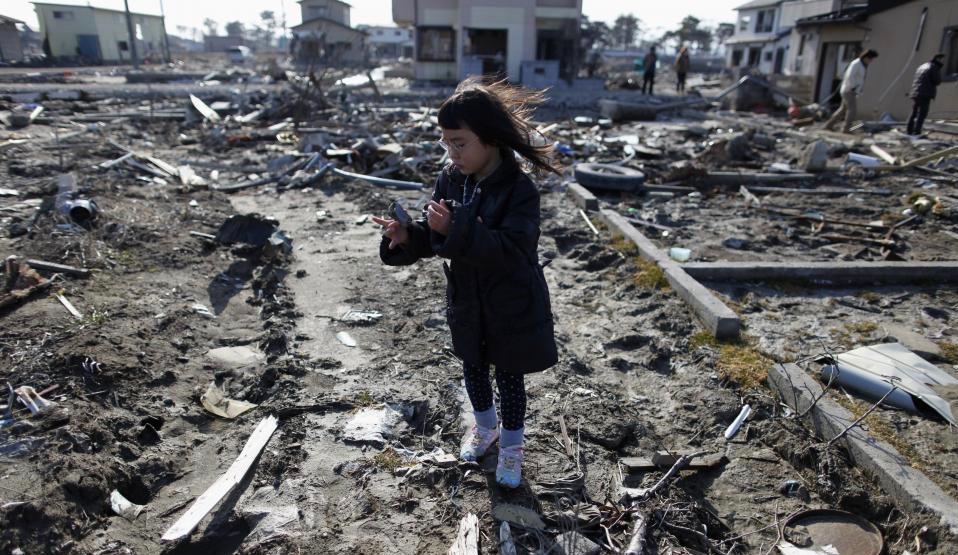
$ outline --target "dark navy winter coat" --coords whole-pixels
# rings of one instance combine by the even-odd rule
[[[935,99],[937,86],[941,83],[941,72],[942,64],[934,60],[920,65],[916,72],[912,87],[910,91],[909,97],[913,99]]]
[[[384,237],[380,246],[380,256],[385,265],[404,266],[435,255],[449,260],[443,266],[447,280],[446,296],[448,321],[455,353],[467,364],[491,363],[498,370],[519,373],[530,373],[544,370],[556,364],[558,360],[549,292],[538,260],[537,247],[540,231],[539,193],[534,183],[520,168],[512,152],[503,151],[500,167],[479,183],[479,191],[474,201],[467,206],[462,205],[466,177],[453,168],[445,168],[438,178],[432,198],[437,202],[444,198],[453,209],[448,237],[432,231],[424,219],[415,220],[409,227],[408,245],[389,250],[389,239]]]

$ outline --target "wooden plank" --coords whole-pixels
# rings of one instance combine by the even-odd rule
[[[477,516],[472,513],[468,513],[460,522],[457,538],[448,551],[448,555],[478,555],[479,551],[479,524]]]
[[[897,165],[897,159],[879,146],[874,144],[870,146],[870,150],[875,154],[881,158],[886,162],[891,165]]]
[[[65,274],[86,278],[90,276],[92,272],[88,269],[80,268],[34,259],[28,259],[25,263],[35,270]]]
[[[163,535],[161,540],[165,542],[176,541],[185,537],[191,533],[205,516],[227,495],[240,483],[263,449],[278,426],[276,416],[270,415],[261,421],[250,436],[242,451],[226,472],[219,477]],[[475,527],[478,533],[478,520]]]
[[[57,294],[56,297],[71,314],[78,320],[82,320],[83,316],[65,296],[61,294]]]

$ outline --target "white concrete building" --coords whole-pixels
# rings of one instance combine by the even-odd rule
[[[356,28],[367,33],[366,41],[372,58],[377,59],[408,57],[412,57],[414,53],[413,34],[412,29],[408,28],[377,26],[367,26],[361,25]]]
[[[415,75],[416,79],[454,81],[475,74],[505,74],[512,80],[535,86],[553,85],[559,78],[572,79],[575,73],[578,30],[582,6],[582,0],[393,0],[393,19],[399,25],[415,28]]]
[[[789,31],[781,28],[781,6],[785,0],[754,0],[735,8],[738,12],[734,35],[725,42],[727,53],[727,68],[753,68],[764,74],[782,73],[788,42]]]
[[[70,60],[81,60],[86,63],[113,63],[131,60],[130,40],[125,11],[79,5],[33,2],[38,17],[40,32],[45,48],[53,59]],[[152,59],[158,61],[165,60],[164,49],[165,31],[163,18],[158,15],[132,13],[137,55],[142,60]]]

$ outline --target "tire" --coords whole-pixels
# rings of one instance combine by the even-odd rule
[[[637,191],[644,182],[646,176],[640,171],[626,167],[607,164],[591,163],[579,163],[574,166],[574,175],[577,182],[588,188],[622,191]]]

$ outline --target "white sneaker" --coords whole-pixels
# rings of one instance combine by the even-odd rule
[[[499,435],[498,427],[489,429],[474,425],[470,431],[465,435],[461,447],[460,456],[461,460],[473,462],[476,461],[484,455],[492,444],[498,439]]]
[[[517,445],[499,449],[498,462],[496,472],[496,481],[502,485],[511,488],[517,488],[521,482],[521,468],[524,456],[522,446]]]

